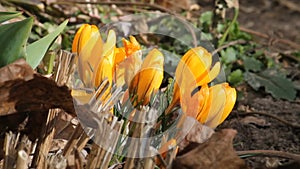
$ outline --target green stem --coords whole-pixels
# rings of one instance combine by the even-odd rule
[[[50,52],[49,56],[50,54],[49,58],[50,57],[49,59],[47,71],[47,74],[51,74],[53,70],[54,63],[55,57],[56,56],[54,52]]]
[[[223,35],[219,42],[218,46],[219,46],[223,45],[228,35],[230,30],[234,24],[237,20],[239,12],[239,9],[237,8],[233,8],[235,9],[234,11],[234,15],[233,19]]]

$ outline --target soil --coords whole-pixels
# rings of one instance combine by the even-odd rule
[[[299,125],[300,119],[300,105],[299,92],[296,100],[291,102],[283,100],[277,100],[268,95],[253,90],[246,86],[244,86],[245,97],[238,102],[233,112],[220,128],[235,128],[238,132],[237,136],[234,141],[236,150],[276,150],[298,154],[300,154],[300,130]],[[271,37],[287,39],[298,44],[300,43],[300,36],[299,32],[300,28],[300,1],[296,0],[259,0],[255,1],[247,0],[240,0],[240,14],[238,20],[241,26],[267,35]],[[253,157],[251,158],[247,158],[246,160],[250,168],[285,168],[287,169],[300,168],[300,162],[296,163],[285,159],[266,157]],[[251,114],[243,115],[244,112],[262,112],[281,118],[289,123],[284,123],[272,117],[264,115]],[[297,124],[298,126],[293,126],[289,124]],[[288,50],[288,46],[284,49]]]

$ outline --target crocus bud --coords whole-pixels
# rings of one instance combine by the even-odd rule
[[[209,95],[207,95],[202,104],[204,103],[204,104],[196,117],[198,121],[212,128],[216,127],[224,121],[229,114],[233,108],[236,101],[236,90],[228,85],[228,83],[221,83],[223,84],[218,84],[213,86],[209,88]]]
[[[187,51],[181,59],[176,69],[175,76],[175,82],[173,92],[173,97],[172,101],[170,105],[166,111],[168,113],[177,105],[179,105],[181,97],[184,95],[191,95],[194,90],[199,86],[206,84],[213,80],[219,74],[220,68],[220,62],[215,63],[212,68],[212,56],[205,48],[201,47],[191,48],[188,52]]]
[[[73,41],[72,48],[72,52],[77,54],[78,56],[78,69],[79,75],[84,84],[88,87],[92,87],[92,81],[93,71],[97,64],[99,60],[102,50],[103,43],[98,29],[96,25],[83,24],[80,28],[76,33]]]
[[[145,105],[149,103],[151,95],[156,92],[159,88],[162,82],[163,78],[163,69],[164,59],[163,55],[159,50],[155,49],[154,49],[152,50],[151,50],[142,63],[140,71],[135,75],[131,82],[129,86],[129,91],[133,105],[136,106],[140,104]]]

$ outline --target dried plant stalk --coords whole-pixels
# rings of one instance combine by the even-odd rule
[[[18,135],[16,135],[11,132],[7,133],[6,132],[4,143],[4,154],[5,152],[4,162],[3,167],[4,165],[4,169],[9,169],[13,168],[15,163],[16,157],[16,149],[15,151],[16,144],[18,141]]]
[[[43,168],[47,167],[45,165],[46,158],[51,146],[51,143],[53,139],[55,131],[55,127],[54,127],[57,116],[58,110],[56,109],[51,109],[49,111],[46,123],[42,130],[41,135],[38,142],[33,161],[31,167]],[[58,85],[59,86],[61,86],[67,83],[68,83],[69,78],[74,69],[73,65],[74,63],[75,58],[73,54],[66,51],[61,50],[59,53],[55,68],[54,79]]]
[[[150,145],[150,139],[148,139],[146,143],[143,143],[144,139],[137,139],[137,141],[131,141],[129,144],[129,148],[127,156],[129,157],[128,159],[127,157],[125,164],[124,169],[143,168],[147,165],[147,168],[154,168],[154,160],[152,156],[154,155]],[[145,129],[149,128],[153,128],[154,124],[150,124],[144,123],[142,122],[149,121],[153,121],[156,117],[157,112],[156,112],[155,108],[153,109],[147,110],[147,108],[143,107],[141,111],[137,111],[134,116],[135,120],[134,121],[136,122],[131,122],[131,126],[135,126],[134,130],[131,137],[136,138],[145,138],[151,136],[152,131],[151,133]],[[132,157],[139,157],[139,154],[141,151],[145,153],[147,153],[143,155],[148,156],[147,158],[130,158]],[[146,118],[150,118],[151,120],[150,120]],[[150,117],[146,116],[150,115]]]
[[[74,147],[77,143],[80,138],[80,137],[84,132],[84,130],[83,130],[81,125],[79,124],[78,124],[75,129],[71,137],[68,141],[68,142],[65,147],[63,151],[63,155],[66,157],[70,155],[74,148]]]
[[[28,167],[27,165],[28,161],[28,157],[29,157],[27,153],[23,150],[20,150],[18,153],[17,161],[16,165],[16,169],[27,169]]]
[[[118,118],[114,116],[109,122],[105,117],[106,116],[101,116],[97,121],[99,128],[96,130],[95,135],[94,143],[93,143],[91,152],[89,155],[87,164],[87,168],[108,168],[109,162],[110,162],[116,147],[117,143],[119,139],[121,129],[123,124],[123,120],[119,121],[117,121]],[[113,130],[115,132],[110,132]],[[101,144],[99,145],[96,144]]]

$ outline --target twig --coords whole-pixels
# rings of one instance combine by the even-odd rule
[[[278,3],[288,8],[293,11],[300,12],[300,5],[299,7],[298,3],[288,0],[277,0]]]
[[[265,39],[270,39],[272,38],[268,35],[267,34],[256,31],[240,26],[240,30],[247,33],[258,36]],[[283,44],[288,45],[298,50],[300,50],[300,45],[296,43],[286,39],[276,38],[277,39],[273,39],[277,42],[279,42]]]
[[[264,112],[259,112],[255,111],[257,112],[247,112],[239,113],[239,115],[251,115],[255,114],[267,116],[277,120],[281,122],[286,125],[290,126],[294,128],[300,128],[300,125],[298,124],[292,123],[281,118],[275,115]],[[237,111],[236,113],[238,113]]]
[[[106,1],[90,2],[74,0],[66,2],[59,1],[53,3],[60,4],[68,4],[72,3],[85,4],[91,4],[110,5],[117,5],[122,6],[126,5],[131,6],[136,6],[147,7],[151,9],[153,9],[160,10],[160,11],[168,13],[177,17],[186,27],[191,34],[191,35],[193,39],[193,44],[195,48],[198,44],[197,41],[197,37],[190,24],[186,22],[185,18],[184,18],[175,12],[162,6],[156,4],[139,2],[118,1]]]
[[[212,52],[212,56],[224,49],[229,47],[232,46],[239,44],[245,44],[246,42],[246,41],[242,39],[237,39],[239,40],[232,41],[223,45],[216,49]]]
[[[279,52],[283,54],[282,55],[294,60],[298,62],[300,62],[300,58],[299,58],[295,56],[289,51],[284,51],[286,52]]]
[[[248,150],[244,151],[236,151],[237,155],[242,156],[242,155],[246,155],[263,156],[267,156],[280,157],[285,158],[292,159],[298,162],[300,162],[300,156],[299,154],[295,154],[287,152],[272,150]]]

